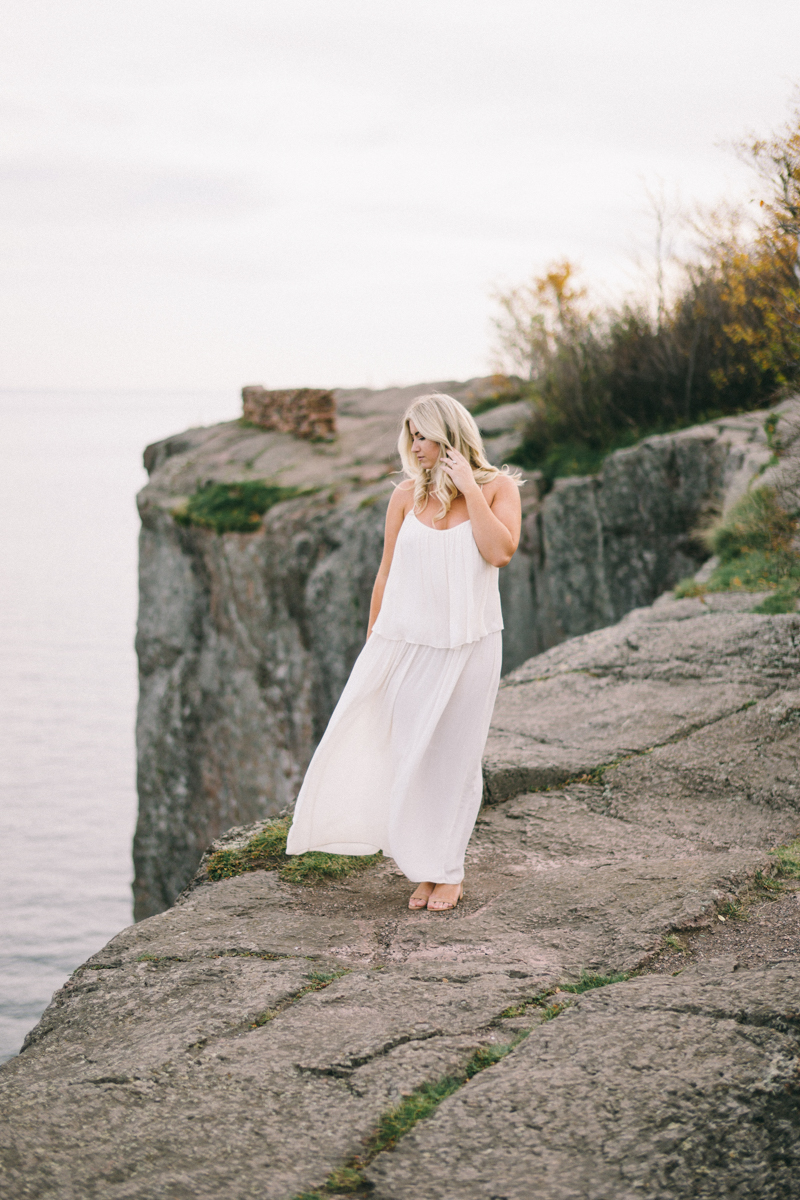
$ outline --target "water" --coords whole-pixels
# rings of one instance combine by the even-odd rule
[[[146,479],[140,457],[145,444],[187,427],[236,417],[241,406],[234,389],[212,393],[0,393],[0,434],[3,446],[0,493],[0,848],[0,1060],[14,1054],[67,974],[131,920],[131,849],[136,810],[134,740],[136,669],[134,650],[138,518],[133,498]]]

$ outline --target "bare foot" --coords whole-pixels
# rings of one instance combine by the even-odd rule
[[[436,885],[431,882],[426,881],[419,884],[413,893],[409,900],[408,907],[414,910],[427,908],[428,899],[434,890]]]
[[[428,911],[446,911],[454,908],[463,896],[463,883],[453,885],[437,884],[431,893],[427,905]]]

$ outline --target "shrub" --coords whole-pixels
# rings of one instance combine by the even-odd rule
[[[173,516],[177,523],[186,526],[196,526],[211,529],[218,533],[231,532],[252,532],[258,528],[266,511],[276,504],[308,493],[309,489],[277,486],[260,481],[244,481],[235,483],[207,483],[200,487],[182,508],[174,511]]]
[[[798,526],[797,518],[783,510],[778,503],[773,489],[765,487],[751,490],[737,502],[726,516],[708,535],[709,546],[719,558],[719,564],[703,586],[692,579],[683,580],[675,589],[676,598],[702,596],[705,592],[742,591],[769,591],[773,592],[754,611],[770,614],[795,611],[800,590],[800,557],[792,545]]]
[[[790,545],[798,523],[776,503],[774,488],[756,488],[745,494],[732,508],[723,521],[710,532],[709,539],[713,552],[719,556],[721,565],[730,564],[749,554],[760,553],[766,557],[791,554]]]
[[[500,355],[528,378],[524,389],[534,408],[531,421],[513,461],[528,469],[541,469],[549,482],[559,474],[595,473],[607,453],[648,436],[760,406],[800,380],[800,272],[797,267],[800,238],[800,108],[776,137],[741,148],[761,177],[759,223],[750,221],[751,210],[711,212],[696,233],[699,249],[683,263],[673,299],[665,298],[660,281],[657,296],[648,301],[627,300],[617,307],[588,305],[586,289],[576,285],[576,268],[568,261],[554,263],[540,276],[496,296],[500,309],[496,324]]]

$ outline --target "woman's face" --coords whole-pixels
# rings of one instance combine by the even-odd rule
[[[413,421],[409,421],[408,426],[412,441],[411,452],[417,459],[421,467],[427,470],[431,469],[439,458],[440,450],[439,444],[426,438],[418,429]]]

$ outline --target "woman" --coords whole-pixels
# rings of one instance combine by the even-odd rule
[[[519,476],[493,467],[486,459],[475,420],[459,402],[443,394],[418,397],[405,414],[398,447],[407,479],[396,487],[388,505],[383,556],[373,591],[367,639],[308,770],[299,795],[287,845],[289,855],[316,850],[357,856],[383,851],[417,884],[408,907],[439,912],[454,908],[461,896],[465,853],[480,804],[482,788],[481,760],[500,677],[502,620],[497,569],[509,562],[517,547],[520,533]]]

